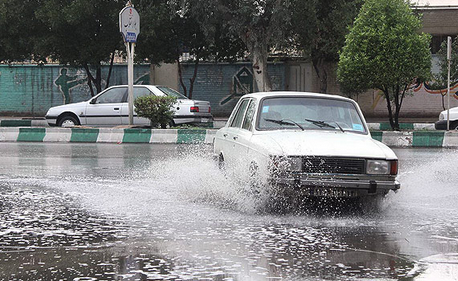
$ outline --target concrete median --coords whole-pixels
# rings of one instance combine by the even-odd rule
[[[0,142],[59,142],[82,143],[172,143],[176,144],[197,143],[202,143],[211,144],[217,129],[155,129],[133,128],[63,128],[17,127],[0,127]],[[391,147],[458,147],[458,131],[422,131],[372,131],[371,133],[373,138],[382,142]]]
[[[195,143],[212,143],[216,129],[153,129],[131,128],[120,129],[118,128],[47,128],[25,127],[0,127],[0,142],[59,142],[82,143],[174,143],[178,144]]]

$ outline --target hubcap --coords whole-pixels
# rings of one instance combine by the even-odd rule
[[[71,120],[64,120],[62,124],[62,127],[74,127],[75,125],[75,123]]]

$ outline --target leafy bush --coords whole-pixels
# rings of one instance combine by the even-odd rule
[[[138,97],[134,102],[135,110],[138,116],[146,118],[150,120],[152,127],[157,127],[159,124],[162,128],[166,128],[166,125],[171,123],[174,114],[174,110],[173,106],[176,102],[176,98],[167,96],[159,96],[149,95],[147,96]]]

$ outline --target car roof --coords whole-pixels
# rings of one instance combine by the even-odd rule
[[[355,102],[351,99],[343,96],[326,94],[309,92],[287,91],[272,91],[270,92],[260,92],[252,93],[244,95],[244,97],[266,98],[270,97],[287,96],[308,97],[325,98],[336,99]]]

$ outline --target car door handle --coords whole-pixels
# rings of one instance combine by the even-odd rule
[[[121,108],[114,108],[114,110],[119,110]]]
[[[234,136],[233,139],[233,140],[237,140],[238,138],[238,136]]]
[[[225,137],[229,136],[227,134],[223,134],[223,137],[227,138]]]

